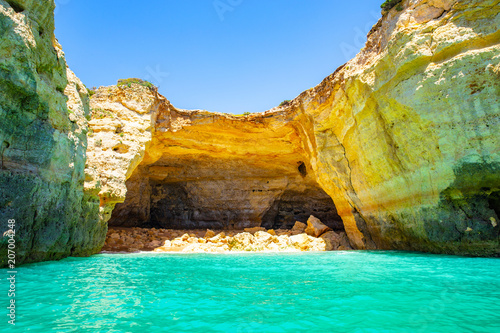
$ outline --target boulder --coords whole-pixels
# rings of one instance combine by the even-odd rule
[[[340,246],[344,247],[346,251],[347,250],[351,250],[353,249],[350,244],[349,239],[346,233],[344,232],[340,232],[339,234],[340,242]]]
[[[256,243],[258,243],[260,245],[265,246],[268,244],[273,242],[272,237],[273,239],[273,235],[269,234],[268,232],[262,231],[257,231],[254,236]]]
[[[235,250],[246,250],[251,248],[251,247],[255,242],[255,238],[252,234],[247,232],[243,232],[238,234],[233,237],[232,246]]]
[[[333,231],[328,231],[320,236],[320,238],[324,240],[324,241],[326,245],[325,251],[343,250],[352,250],[347,236],[345,232],[336,233]]]
[[[322,252],[326,250],[326,242],[321,238],[317,238],[310,236],[309,237],[310,241],[308,251],[315,251]]]
[[[255,233],[259,231],[264,231],[265,233],[266,229],[262,227],[254,227],[252,228],[245,228],[244,231],[250,233],[254,234]]]
[[[209,229],[208,228],[204,236],[205,239],[211,238],[215,236],[215,232]]]
[[[328,231],[321,235],[320,237],[325,243],[325,250],[328,251],[332,251],[337,250],[337,249],[340,245],[340,238],[339,234],[338,234],[333,231]]]
[[[302,234],[291,236],[290,239],[291,242],[294,247],[301,250],[302,251],[307,251],[309,247],[310,241],[310,240],[307,234],[303,233]]]
[[[304,232],[307,226],[306,224],[297,221],[293,227],[291,231],[293,232],[291,233],[298,232],[298,234],[299,234]]]
[[[314,237],[318,237],[322,235],[324,233],[331,230],[329,227],[324,224],[317,218],[311,215],[308,220],[307,223],[307,228],[305,229],[305,233],[309,235]]]
[[[148,245],[148,247],[156,248],[161,246],[161,242],[156,240],[151,242]]]

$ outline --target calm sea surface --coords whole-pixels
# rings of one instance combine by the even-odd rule
[[[351,251],[343,252],[284,254],[102,254],[87,258],[70,258],[60,261],[25,265],[18,269],[16,285],[16,327],[7,324],[7,270],[0,270],[2,277],[1,291],[2,309],[0,332],[262,332],[500,332],[500,260],[431,255],[402,252]]]

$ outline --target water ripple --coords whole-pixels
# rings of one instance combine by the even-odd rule
[[[86,258],[70,258],[57,262],[49,262],[27,265],[19,269],[17,284],[17,324],[15,329],[1,324],[0,332],[132,332],[410,332],[500,332],[500,260],[429,255],[416,253],[359,251],[355,252],[272,254],[211,255],[203,254],[182,255],[172,254],[104,254]]]

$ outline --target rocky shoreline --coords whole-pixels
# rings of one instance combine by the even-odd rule
[[[198,253],[252,252],[285,252],[318,251],[352,250],[345,232],[338,232],[333,231],[312,215],[305,224],[297,221],[291,230],[285,230],[281,229],[275,230],[258,227],[241,230],[182,230],[147,228],[110,228],[107,234],[106,241],[102,251],[107,252],[137,252],[142,251],[163,252]]]

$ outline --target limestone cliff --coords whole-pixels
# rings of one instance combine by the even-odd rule
[[[103,246],[107,225],[98,220],[99,201],[97,195],[91,191],[84,192],[83,187],[87,139],[88,96],[85,87],[67,67],[62,50],[54,36],[53,0],[0,0],[0,132],[1,154],[0,187],[0,232],[7,230],[7,220],[16,219],[16,264],[28,262],[61,258],[70,255],[77,256],[95,253]],[[7,237],[1,239],[0,266],[6,265]]]
[[[370,32],[366,46],[358,55],[313,89],[305,92],[293,101],[290,112],[307,115],[312,126],[307,137],[313,149],[311,164],[321,185],[333,199],[352,242],[359,248],[401,249],[477,255],[500,255],[499,237],[500,193],[500,35],[500,1],[404,0],[401,7],[390,10]]]
[[[269,228],[292,227],[297,220],[305,222],[312,213],[337,231],[344,228],[331,199],[317,184],[301,140],[300,128],[286,113],[278,112],[241,117],[195,110],[191,111],[177,109],[154,90],[137,83],[132,84],[100,88],[92,99],[93,119],[90,123],[92,133],[89,138],[88,173],[96,175],[88,183],[101,182],[101,202],[103,214],[107,214],[117,205],[109,222],[113,226],[145,226],[167,228],[242,228],[262,225]]]
[[[93,101],[94,108],[103,112],[101,118],[91,123],[98,146],[89,155],[90,165],[97,165],[96,173],[109,184],[109,191],[101,191],[101,203],[107,215],[117,202],[110,223],[114,225],[196,228],[209,227],[235,228],[259,225],[269,228],[290,227],[291,222],[311,213],[337,229],[344,227],[353,246],[360,249],[398,249],[473,255],[499,255],[500,173],[499,117],[500,113],[500,8],[498,0],[406,0],[386,13],[370,33],[365,47],[359,54],[316,87],[305,92],[285,106],[245,117],[176,109],[161,96],[138,85],[101,88]],[[104,161],[111,162],[113,166],[99,167]]]

